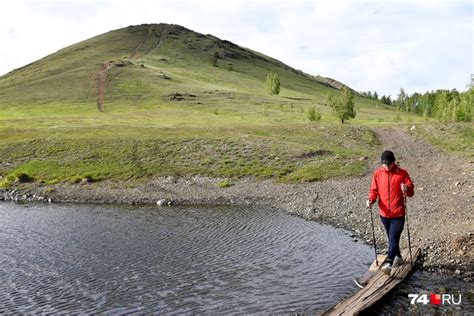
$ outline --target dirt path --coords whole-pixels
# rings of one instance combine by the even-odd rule
[[[105,112],[105,94],[106,90],[107,78],[109,70],[113,68],[115,64],[114,61],[108,61],[102,63],[99,70],[93,75],[94,84],[96,88],[97,102],[98,111]],[[148,40],[152,39],[156,37],[157,38],[156,42],[153,46],[145,55],[148,55],[153,53],[159,48],[166,36],[168,31],[168,26],[164,26],[161,31],[159,35],[155,33],[154,25],[151,25],[141,41],[136,47],[134,47],[133,51],[128,59],[131,63],[138,55],[140,50],[142,50]]]
[[[151,35],[153,30],[153,25],[150,25],[147,32],[143,37],[141,41],[134,49],[132,53],[129,58],[130,59],[135,59],[137,56],[139,52],[143,47]]]
[[[99,111],[104,112],[105,110],[104,104],[107,79],[108,71],[114,66],[113,62],[104,62],[99,70],[94,76],[94,77],[96,84],[97,106],[99,110]]]
[[[166,36],[168,33],[169,26],[167,25],[165,25],[162,29],[159,35],[155,34],[157,37],[157,41],[155,45],[149,51],[146,55],[149,55],[154,53],[161,45],[166,37]],[[151,32],[151,31],[152,30],[148,31]]]
[[[474,209],[474,172],[473,165],[469,160],[447,154],[412,136],[403,130],[390,128],[376,130],[377,136],[385,148],[391,149],[395,152],[402,167],[408,170],[415,184],[415,196],[408,201],[408,208],[411,232],[417,243],[421,243],[426,249],[429,255],[427,259],[428,263],[440,261],[435,257],[444,257],[444,265],[456,265],[461,260],[470,258],[471,262],[474,257],[474,227],[473,223]]]

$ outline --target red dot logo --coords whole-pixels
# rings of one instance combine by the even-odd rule
[[[441,303],[441,295],[439,294],[431,293],[430,298],[430,303],[434,305],[440,305]]]

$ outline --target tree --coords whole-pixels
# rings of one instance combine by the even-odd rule
[[[440,89],[435,91],[435,100],[434,104],[435,112],[434,114],[436,118],[439,122],[447,123],[449,119],[448,106],[450,99],[449,91],[447,90],[442,90]]]
[[[409,112],[413,112],[419,114],[421,113],[421,109],[420,104],[421,94],[416,92],[409,96],[408,95],[407,101],[407,105]]]
[[[408,96],[404,90],[405,89],[401,88],[396,100],[395,103],[397,106],[399,110],[407,112],[407,102]]]
[[[461,121],[470,122],[472,119],[472,115],[474,111],[474,86],[467,91],[461,94],[461,97],[460,104],[456,112],[456,121]]]
[[[341,123],[344,123],[345,120],[349,120],[351,118],[355,118],[356,112],[354,108],[353,94],[347,87],[343,87],[341,95],[337,97],[331,94],[328,97],[328,102],[338,118],[341,120]]]
[[[268,73],[266,80],[267,86],[268,92],[269,90],[270,95],[278,95],[280,92],[280,80],[278,74],[274,73],[270,73],[269,75]]]

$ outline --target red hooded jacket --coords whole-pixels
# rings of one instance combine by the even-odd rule
[[[407,185],[407,190],[406,195],[410,197],[414,195],[414,185],[409,176],[408,172],[395,164],[392,168],[388,171],[381,167],[376,170],[373,175],[368,198],[371,203],[374,203],[378,199],[379,211],[381,216],[388,218],[400,217],[405,215],[405,208],[403,194],[401,187],[403,183]]]

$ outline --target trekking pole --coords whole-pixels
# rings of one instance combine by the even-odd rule
[[[406,200],[406,195],[404,195],[405,214],[406,217],[407,227],[408,241],[410,257],[411,266],[413,267],[412,251],[411,247],[411,243],[410,232],[409,225],[408,214]]]
[[[369,211],[371,218],[371,222],[373,237],[373,243],[375,255],[376,266],[380,265],[378,263],[377,252],[376,245],[376,241],[374,227],[374,223],[373,219],[372,210],[370,206],[367,206],[367,210]]]

